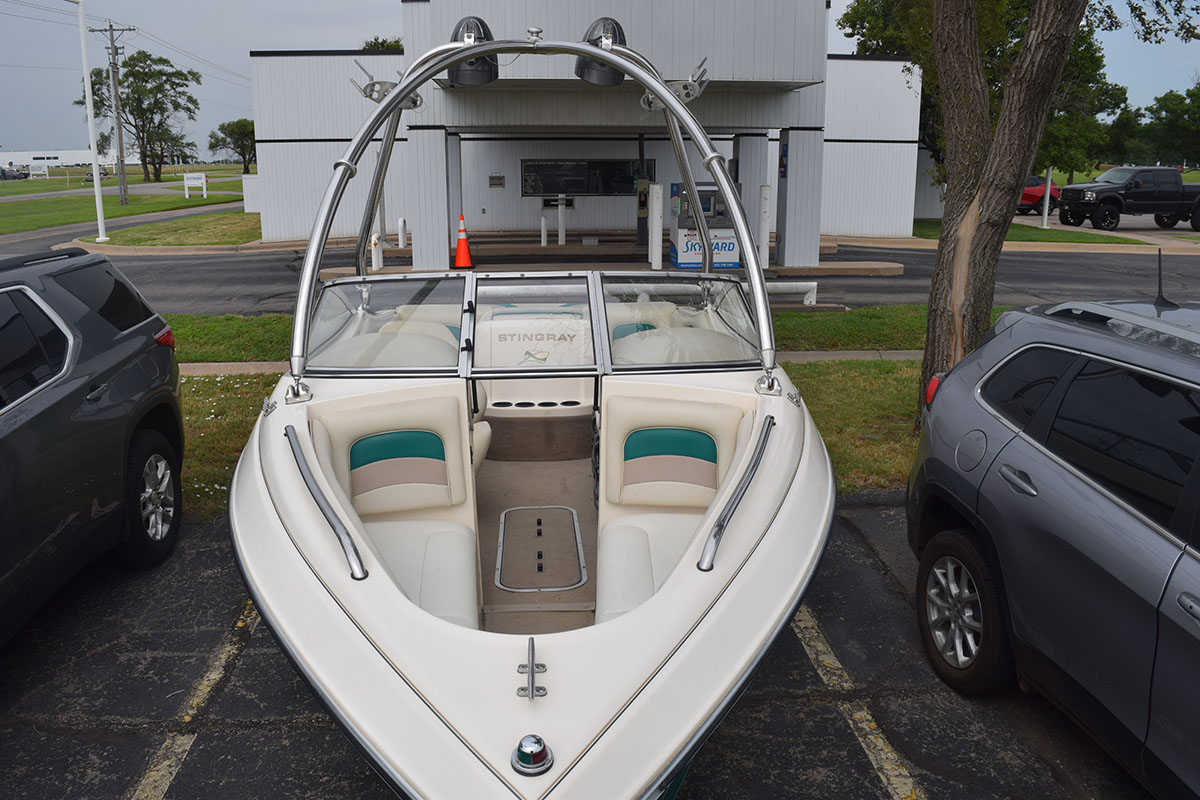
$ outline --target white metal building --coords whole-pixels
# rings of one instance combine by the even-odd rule
[[[919,90],[907,86],[899,61],[825,58],[826,4],[821,0],[748,0],[737,5],[706,0],[614,0],[563,3],[559,0],[402,0],[403,30],[408,56],[354,51],[251,52],[260,196],[264,240],[305,239],[333,166],[374,106],[350,84],[367,81],[356,61],[379,80],[396,80],[412,56],[448,41],[457,21],[470,14],[484,17],[496,39],[527,38],[527,27],[538,26],[546,39],[581,40],[593,19],[610,15],[622,23],[629,45],[647,55],[668,80],[686,78],[704,58],[711,83],[690,107],[729,159],[751,221],[759,214],[761,184],[771,185],[771,225],[777,232],[777,263],[794,267],[817,264],[820,231],[890,236],[911,223]],[[654,181],[667,185],[680,179],[660,113],[644,113],[631,80],[612,88],[595,87],[575,78],[573,57],[501,59],[500,80],[480,88],[453,86],[443,77],[423,88],[424,109],[404,114],[383,196],[391,234],[402,216],[413,233],[414,263],[443,269],[460,210],[470,230],[539,230],[547,187],[539,185],[538,162],[604,163],[619,171],[637,159],[641,137]],[[636,224],[636,197],[628,180],[599,191],[569,191],[568,230],[632,230]],[[355,235],[375,154],[369,152],[341,207],[332,234]],[[908,197],[898,204],[878,195],[882,181],[894,181],[883,194]],[[708,174],[694,158],[693,171],[701,182]],[[844,173],[823,177],[831,162]]]
[[[60,167],[80,165],[90,167],[92,160],[90,149],[69,149],[67,150],[44,150],[0,151],[0,164],[7,166],[10,162],[15,166],[39,166]],[[112,152],[105,152],[100,155],[99,164],[112,167],[116,161],[116,154]],[[138,164],[137,158],[127,159],[126,164]]]

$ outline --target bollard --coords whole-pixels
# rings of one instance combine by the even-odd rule
[[[770,225],[770,209],[769,205],[771,192],[770,185],[760,185],[760,212],[758,238],[758,250],[760,266],[764,267],[768,264]]]
[[[383,266],[382,251],[380,236],[378,233],[372,235],[370,243],[371,253],[371,270],[377,272],[381,270]]]
[[[548,223],[545,214],[543,213],[540,220],[540,247],[548,247]]]
[[[562,246],[566,244],[566,194],[559,194],[557,203],[558,211],[558,245]]]
[[[408,233],[407,232],[406,220],[403,216],[398,219],[398,230],[397,235],[399,248],[403,248],[407,246]]]
[[[653,270],[662,270],[663,203],[663,185],[659,183],[652,183],[649,188],[649,245],[649,260]]]

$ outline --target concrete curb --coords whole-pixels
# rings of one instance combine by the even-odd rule
[[[1001,252],[1076,253],[1100,253],[1155,254],[1160,247],[1165,255],[1200,255],[1200,248],[1194,245],[1122,244],[1051,242],[1005,242]],[[937,249],[938,240],[922,239],[914,237],[897,238],[838,237],[838,246],[890,249],[921,250],[933,251]]]
[[[848,350],[844,351],[783,351],[776,354],[779,362],[807,363],[844,360],[877,360],[892,361],[921,359],[923,350]],[[288,362],[224,362],[180,363],[180,374],[185,377],[200,376],[260,374],[282,374],[289,369]]]

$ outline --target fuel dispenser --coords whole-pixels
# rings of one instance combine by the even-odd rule
[[[698,208],[707,225],[711,241],[713,268],[736,268],[740,266],[740,253],[728,209],[715,183],[697,183]],[[672,267],[680,269],[699,269],[702,265],[702,251],[701,236],[691,204],[687,202],[686,193],[681,183],[671,183],[670,188],[671,227],[670,248],[670,258]]]

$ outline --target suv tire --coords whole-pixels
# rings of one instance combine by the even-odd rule
[[[118,560],[127,566],[144,569],[160,564],[173,550],[177,541],[181,522],[181,498],[180,461],[170,442],[156,430],[141,430],[136,432],[131,443],[127,462],[125,495],[127,538],[119,544],[115,552]]]
[[[1154,214],[1154,220],[1157,226],[1164,229],[1174,228],[1180,220],[1179,216],[1172,214]]]
[[[1091,218],[1092,225],[1096,229],[1110,231],[1116,230],[1119,225],[1120,219],[1120,211],[1116,206],[1109,204],[1103,204],[1092,213]]]
[[[927,657],[935,673],[956,692],[973,696],[994,693],[1011,687],[1015,674],[1003,612],[997,572],[969,530],[952,530],[937,534],[925,547],[919,563],[916,592],[918,626]]]

